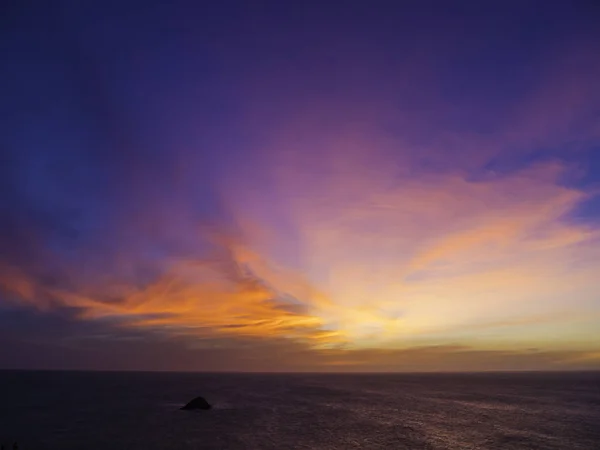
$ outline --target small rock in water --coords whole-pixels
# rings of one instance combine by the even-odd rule
[[[197,409],[206,410],[211,409],[211,405],[202,397],[196,397],[180,409],[185,410],[193,410]]]

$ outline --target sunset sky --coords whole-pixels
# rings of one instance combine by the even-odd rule
[[[186,1],[70,1],[11,2],[2,6],[0,92],[0,368],[238,371],[439,371],[600,369],[600,8],[591,1],[204,2]]]

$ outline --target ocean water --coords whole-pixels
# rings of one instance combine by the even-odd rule
[[[456,374],[359,374],[225,374],[78,372],[0,372],[0,444],[7,445],[18,439],[20,450],[71,449],[137,450],[172,449],[562,449],[600,449],[600,373]],[[200,394],[215,406],[211,411],[179,411],[179,407]]]

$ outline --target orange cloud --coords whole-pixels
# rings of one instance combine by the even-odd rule
[[[102,281],[91,285],[78,284],[61,287],[50,285],[19,269],[5,264],[1,270],[0,287],[12,300],[42,309],[55,308],[71,308],[77,311],[78,317],[85,320],[112,319],[125,326],[167,330],[174,335],[186,335],[199,337],[216,336],[273,337],[308,341],[316,345],[323,341],[332,342],[338,340],[338,332],[321,330],[322,323],[321,319],[308,313],[300,302],[284,301],[266,279],[259,278],[249,270],[248,263],[260,264],[260,257],[241,247],[232,240],[221,238],[218,243],[216,257],[189,261],[173,261],[167,270],[149,283],[142,286],[128,285],[123,283],[109,284]]]

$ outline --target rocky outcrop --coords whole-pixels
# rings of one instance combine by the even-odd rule
[[[183,410],[206,410],[211,409],[211,405],[202,397],[196,397],[180,409]]]

